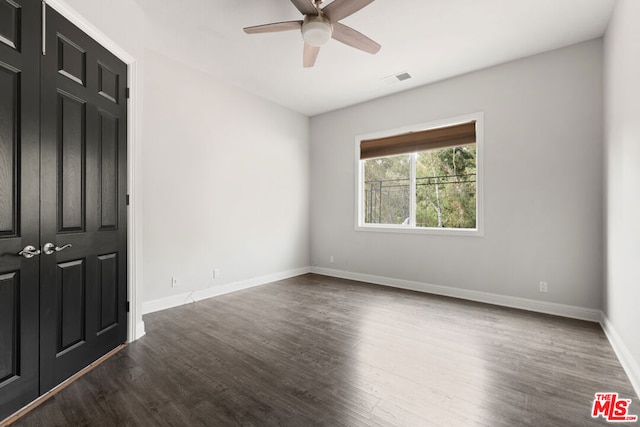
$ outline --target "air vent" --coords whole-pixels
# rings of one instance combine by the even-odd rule
[[[407,71],[389,76],[382,79],[385,82],[390,85],[394,84],[411,79],[412,77]]]

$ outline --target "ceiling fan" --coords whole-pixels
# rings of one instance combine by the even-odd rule
[[[350,46],[372,54],[377,53],[382,46],[354,29],[338,22],[363,8],[375,0],[335,0],[324,8],[320,8],[321,0],[291,0],[294,5],[304,16],[303,20],[279,22],[248,27],[243,30],[248,34],[301,30],[304,42],[303,61],[303,67],[312,67],[315,63],[321,46],[327,43],[331,38]]]

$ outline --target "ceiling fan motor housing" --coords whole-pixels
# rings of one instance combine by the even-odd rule
[[[331,22],[325,17],[320,15],[314,16],[306,15],[301,29],[303,40],[309,45],[318,47],[327,43],[331,38],[333,30]]]

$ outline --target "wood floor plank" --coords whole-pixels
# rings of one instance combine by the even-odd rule
[[[591,419],[591,408],[595,392],[614,391],[633,400],[630,409],[632,414],[640,414],[640,403],[601,329],[597,324],[310,274],[144,316],[147,334],[16,422],[14,426],[161,426],[165,425],[216,426],[585,426],[608,425],[604,419]]]

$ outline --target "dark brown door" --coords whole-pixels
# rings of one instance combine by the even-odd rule
[[[37,0],[0,0],[0,421],[91,363],[126,340],[127,307],[126,198],[127,133],[126,94],[127,68],[124,64],[52,9],[46,8],[46,55],[42,55],[41,2]]]
[[[40,41],[38,29],[40,24],[40,10],[38,2],[30,0],[0,0],[0,420],[38,396],[38,318],[38,282],[40,256],[25,254],[29,259],[17,254],[24,248],[31,246],[36,254],[39,247],[39,179],[39,79]]]
[[[52,9],[47,8],[46,27],[46,55],[42,58],[41,101],[41,240],[42,246],[40,284],[41,315],[40,320],[40,391],[45,392],[97,359],[126,340],[127,302],[126,275],[126,140],[127,124],[126,95],[127,69],[125,64]]]

